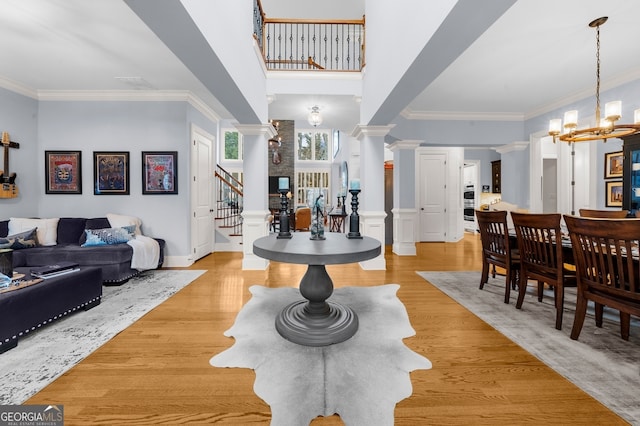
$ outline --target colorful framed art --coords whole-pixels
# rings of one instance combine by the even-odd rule
[[[177,151],[155,152],[148,151],[142,153],[142,195],[178,194],[178,186]]]
[[[45,194],[82,194],[81,152],[82,151],[45,151]]]
[[[129,152],[104,151],[104,152],[93,152],[94,172],[94,195],[130,195],[129,180],[129,171],[130,167],[129,158]]]

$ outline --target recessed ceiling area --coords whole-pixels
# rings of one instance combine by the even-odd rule
[[[406,111],[419,115],[434,112],[462,116],[469,113],[494,114],[510,114],[526,119],[595,93],[595,33],[587,24],[598,16],[608,16],[609,20],[601,29],[601,66],[602,90],[640,78],[640,55],[633,54],[635,41],[640,39],[640,26],[636,23],[640,12],[640,2],[636,0],[518,0],[505,13],[430,84],[406,104]],[[31,96],[51,91],[122,90],[190,91],[225,119],[233,119],[226,109],[122,0],[2,0],[0,4],[1,52],[0,85]],[[317,92],[311,84],[307,94],[266,93],[275,97],[269,108],[269,118],[305,120],[309,108],[318,104],[325,120],[323,126],[351,131],[360,119],[358,99],[352,96]],[[360,19],[366,12],[366,4],[378,0],[330,0],[319,3],[306,0],[262,0],[267,16],[318,19]],[[398,23],[391,22],[388,31],[411,31]],[[430,2],[422,2],[424,13],[428,15]]]

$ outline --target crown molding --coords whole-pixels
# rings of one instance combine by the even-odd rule
[[[401,150],[409,150],[409,149],[413,150],[421,145],[425,141],[421,140],[398,140],[391,143],[388,143],[387,146],[388,149],[393,152]]]
[[[569,105],[595,96],[595,85],[567,96],[528,112],[524,116],[526,121],[530,119],[549,112],[560,109],[571,109]],[[609,79],[601,81],[600,93],[602,93],[633,81],[640,79],[640,69],[636,69]]]
[[[528,147],[530,142],[526,141],[516,141],[505,145],[493,148],[492,149],[501,154],[518,151],[522,151]]]
[[[386,136],[393,127],[395,127],[395,123],[390,125],[369,125],[371,126],[363,125],[357,125],[351,133],[351,136],[357,139],[366,136]]]
[[[0,76],[0,87],[8,90],[34,99],[38,99],[38,95],[37,91],[29,87],[17,82],[2,76]]]
[[[219,122],[221,118],[217,113],[198,97],[191,92],[182,90],[170,91],[165,91],[155,90],[151,91],[143,90],[35,90],[4,77],[0,76],[0,87],[4,88],[11,91],[40,101],[127,101],[170,102],[187,102],[209,119],[215,122]]]
[[[405,108],[401,113],[404,118],[410,120],[423,120],[466,121],[524,121],[524,115],[520,113],[502,113],[498,112],[494,113],[476,112],[464,112],[442,111],[414,111],[409,108]]]

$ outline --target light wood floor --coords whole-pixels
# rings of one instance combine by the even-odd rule
[[[209,358],[234,344],[233,339],[222,336],[250,295],[247,287],[257,284],[271,287],[296,286],[305,271],[304,266],[273,262],[267,271],[241,271],[241,253],[215,253],[199,261],[190,268],[208,270],[203,276],[110,341],[27,402],[31,404],[64,404],[66,425],[238,424],[270,424],[270,408],[253,393],[254,371],[246,369],[226,369],[210,367]],[[389,283],[400,283],[399,297],[404,303],[417,336],[405,340],[406,344],[432,361],[434,369],[412,372],[413,396],[398,403],[395,411],[396,425],[430,425],[453,424],[475,425],[554,424],[626,424],[623,420],[419,277],[414,271],[481,270],[479,236],[469,234],[459,243],[418,243],[418,256],[397,257],[387,248],[387,271],[364,271],[357,265],[327,266],[335,286],[371,286]],[[312,424],[343,424],[337,416],[316,419]],[[504,309],[515,309],[512,303]]]

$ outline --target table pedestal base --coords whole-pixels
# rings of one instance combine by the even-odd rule
[[[308,300],[301,300],[286,306],[277,317],[275,322],[277,330],[281,336],[290,341],[301,345],[318,347],[325,346],[346,341],[356,333],[358,328],[358,317],[351,308],[334,302],[326,302],[326,311],[321,313],[310,313]]]

